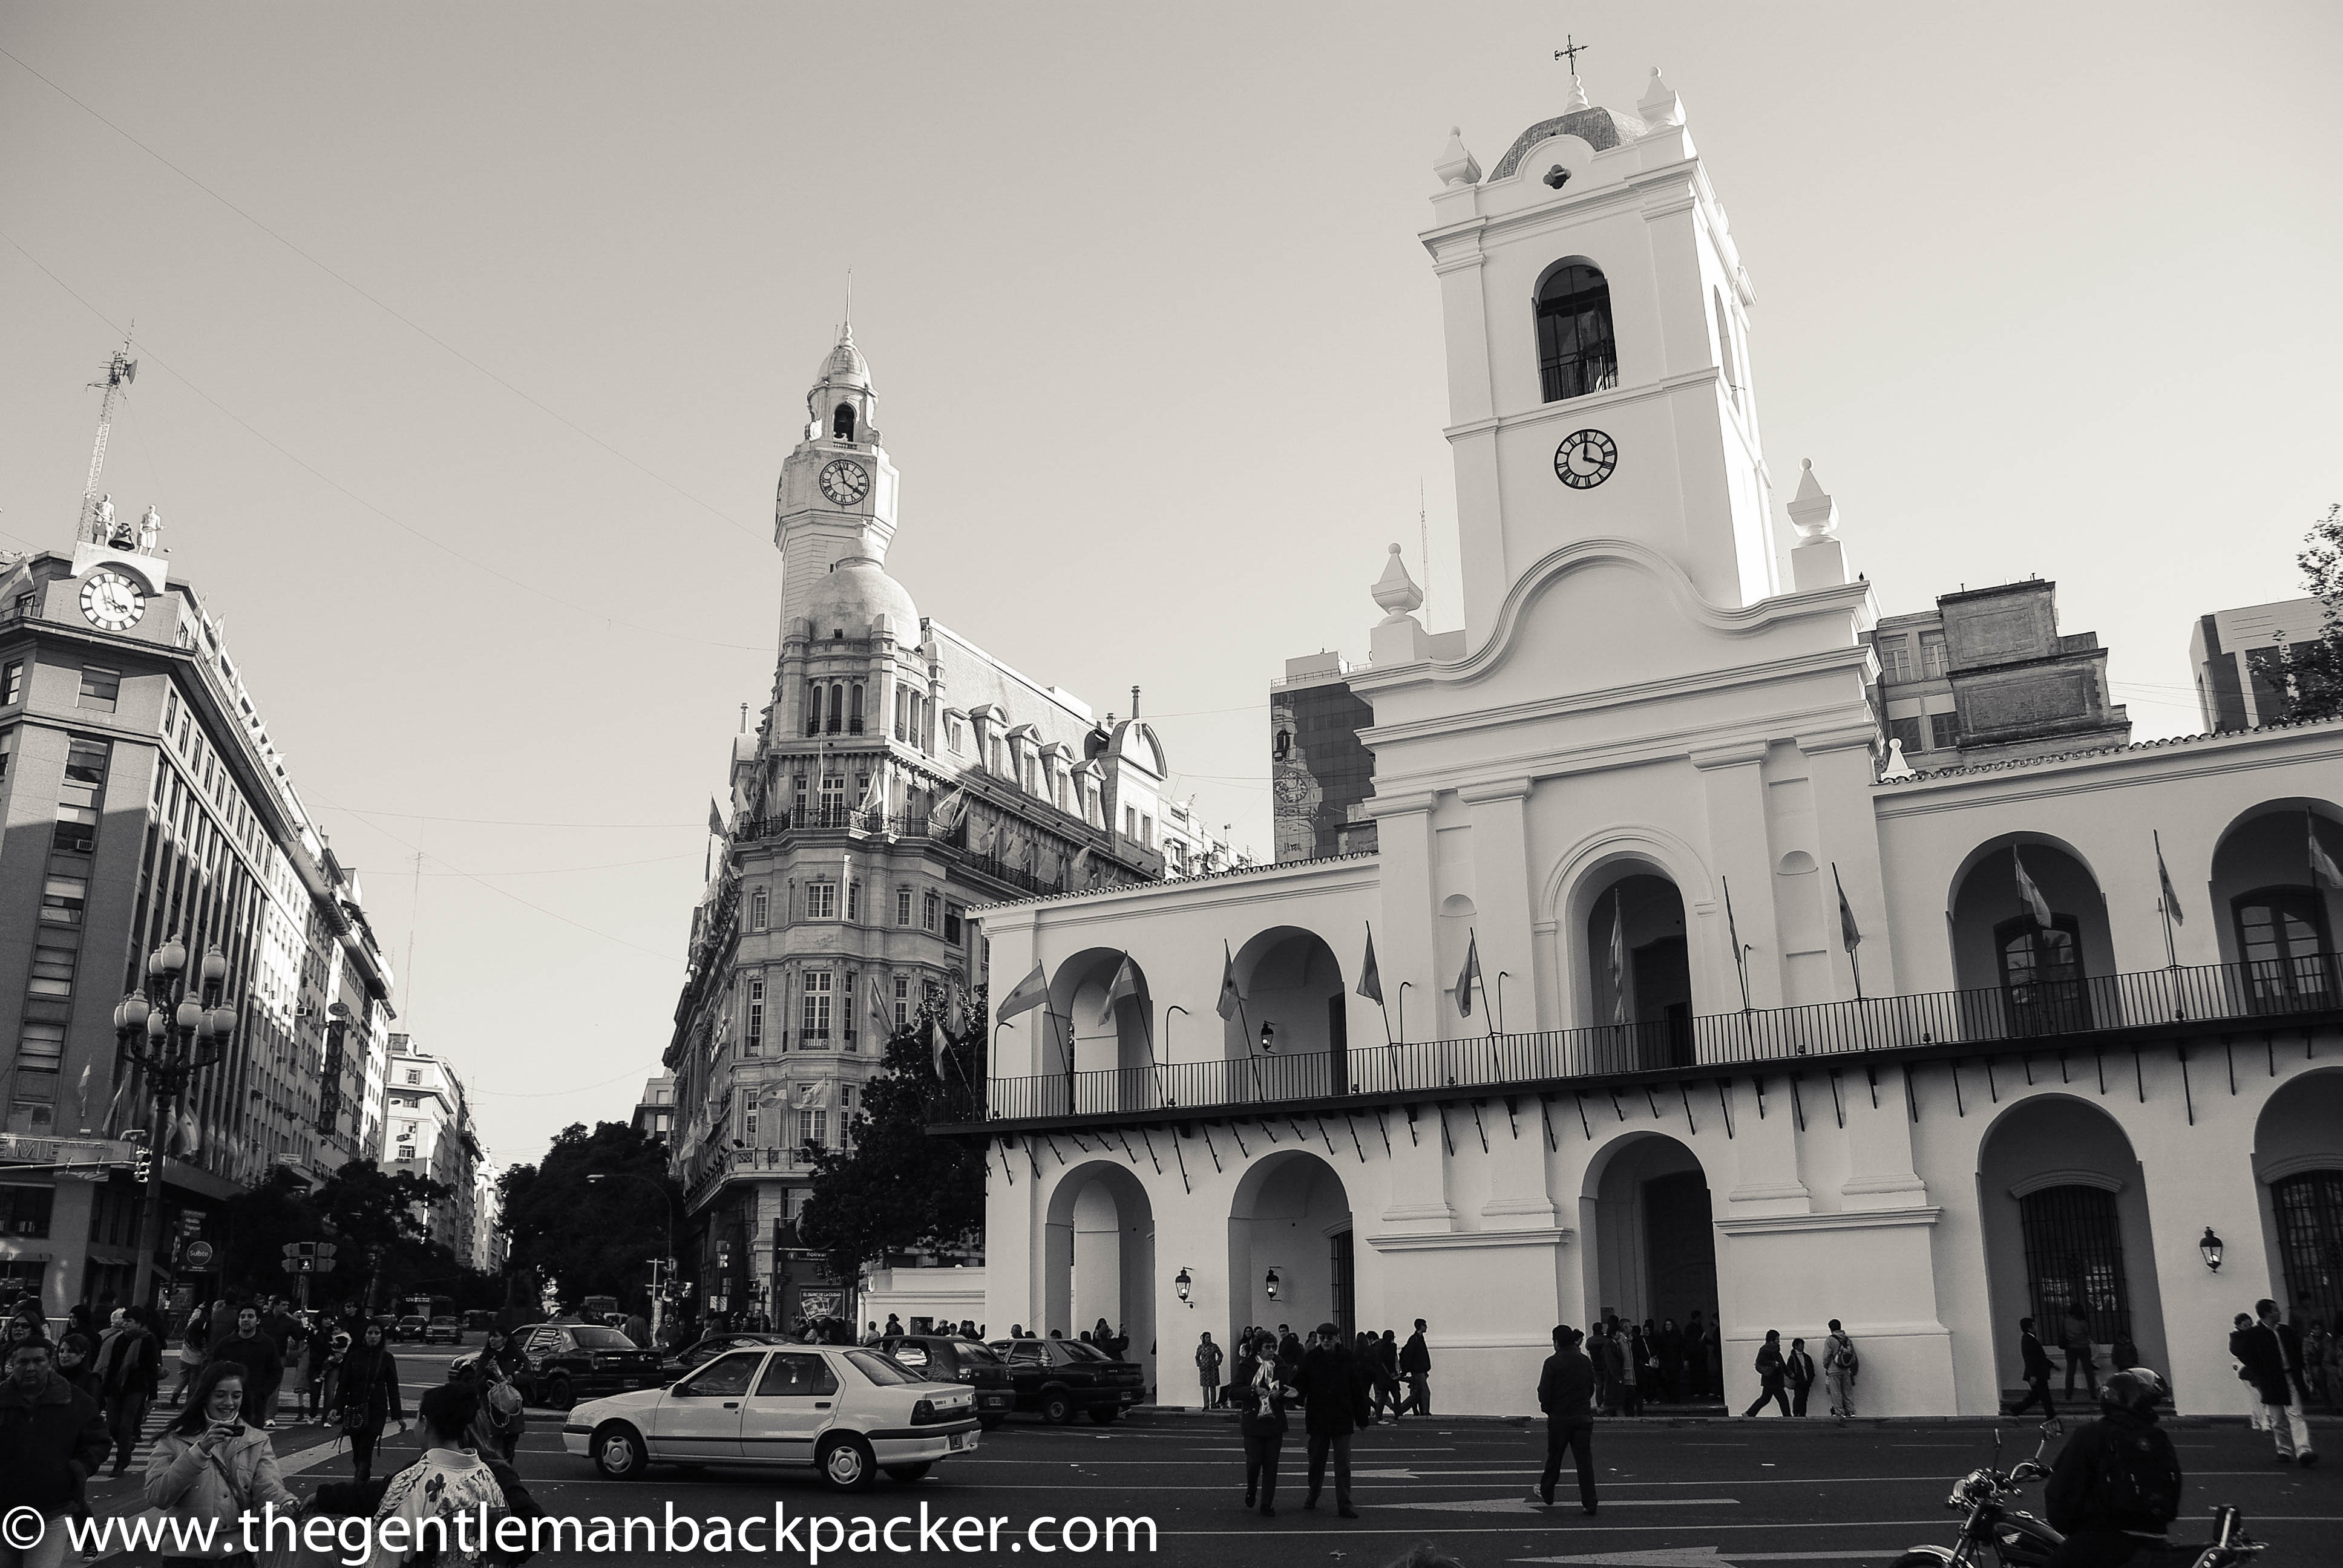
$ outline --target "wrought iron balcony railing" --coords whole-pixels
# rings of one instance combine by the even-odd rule
[[[2268,1020],[2343,1007],[2343,960],[2333,951],[2264,962],[2185,967],[2015,987],[1983,988],[1690,1017],[1666,1021],[1353,1047],[1342,1051],[1271,1055],[989,1080],[984,1118],[1005,1121],[1171,1110],[1267,1106],[1339,1097],[1546,1083],[1679,1069],[1725,1068],[1945,1044],[2087,1048],[2093,1035],[2173,1022]]]

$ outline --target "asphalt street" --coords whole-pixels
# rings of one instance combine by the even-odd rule
[[[1887,1564],[1914,1543],[1952,1542],[1960,1516],[1943,1505],[1951,1482],[1993,1454],[1993,1429],[1984,1422],[1835,1425],[1774,1419],[1601,1423],[1595,1432],[1600,1515],[1583,1516],[1567,1467],[1551,1513],[1528,1504],[1543,1457],[1543,1428],[1482,1421],[1413,1421],[1355,1438],[1355,1522],[1334,1515],[1331,1475],[1318,1511],[1302,1510],[1305,1466],[1299,1430],[1288,1439],[1274,1520],[1242,1508],[1242,1459],[1232,1422],[1148,1412],[1104,1430],[1084,1422],[1056,1429],[1021,1415],[913,1484],[886,1480],[849,1497],[824,1491],[813,1474],[656,1469],[639,1481],[610,1483],[562,1449],[558,1413],[532,1411],[519,1469],[548,1513],[583,1518],[714,1521],[760,1520],[749,1544],[648,1552],[575,1550],[548,1551],[533,1560],[544,1568],[625,1561],[746,1564],[809,1555],[769,1548],[771,1520],[909,1520],[894,1535],[908,1552],[825,1550],[820,1561],[866,1564],[912,1555],[1001,1563],[1032,1554],[1077,1554],[1090,1523],[1144,1516],[1155,1523],[1157,1562],[1374,1568],[1428,1541],[1473,1565],[1526,1563],[1689,1568],[1725,1563]],[[2343,1562],[2343,1429],[2326,1428],[2339,1462],[2308,1473],[2275,1463],[2268,1439],[2235,1422],[2174,1426],[2188,1483],[2183,1519],[2202,1522],[2217,1503],[2244,1508],[2253,1533],[2271,1543],[2261,1568],[2312,1568]],[[347,1460],[317,1428],[279,1430],[297,1493],[348,1474]],[[445,1351],[401,1354],[409,1402],[445,1373]],[[919,1524],[972,1518],[956,1552],[944,1533],[919,1551]],[[413,1432],[384,1441],[377,1473],[413,1461]],[[2033,1450],[2035,1429],[2016,1422],[2003,1426],[2006,1456]],[[678,1524],[672,1539],[687,1547],[691,1531]],[[2202,1537],[2184,1523],[2175,1539]]]

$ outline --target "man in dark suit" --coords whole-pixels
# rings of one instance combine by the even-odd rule
[[[2056,1370],[2036,1332],[2036,1321],[2031,1316],[2019,1319],[2023,1378],[2029,1390],[2029,1394],[2008,1412],[2013,1416],[2022,1414],[2038,1403],[2046,1420],[2056,1420],[2056,1412],[2050,1391],[2050,1382]]]
[[[1329,1322],[1318,1326],[1292,1382],[1304,1399],[1309,1477],[1303,1509],[1313,1511],[1322,1492],[1329,1451],[1334,1458],[1337,1513],[1346,1520],[1358,1517],[1352,1500],[1352,1433],[1373,1422],[1354,1360],[1336,1325]]]
[[[2305,1415],[2304,1402],[2296,1396],[2295,1377],[2301,1364],[2300,1341],[2294,1330],[2279,1319],[2275,1302],[2266,1299],[2258,1302],[2256,1320],[2238,1313],[2237,1331],[2230,1337],[2229,1351],[2241,1366],[2240,1377],[2252,1385],[2264,1423],[2273,1432],[2278,1462],[2314,1466],[2318,1462]]]
[[[1410,1412],[1425,1416],[1430,1416],[1428,1387],[1429,1356],[1425,1337],[1426,1320],[1414,1320],[1414,1331],[1401,1351],[1398,1362],[1399,1371],[1407,1380],[1408,1392],[1404,1413]]]
[[[1564,1452],[1574,1453],[1583,1513],[1595,1515],[1597,1505],[1591,1444],[1594,1423],[1592,1404],[1595,1378],[1593,1363],[1579,1349],[1580,1334],[1568,1325],[1558,1325],[1552,1331],[1555,1351],[1544,1362],[1538,1391],[1539,1403],[1548,1421],[1546,1454],[1538,1493],[1530,1500],[1541,1507],[1551,1507]]]

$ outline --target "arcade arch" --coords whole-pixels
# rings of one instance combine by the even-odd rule
[[[2285,1011],[2334,1005],[2343,982],[2336,954],[2336,933],[2343,922],[2343,899],[2313,870],[2313,839],[2328,858],[2343,865],[2343,810],[2322,799],[2290,798],[2264,802],[2243,813],[2225,829],[2213,854],[2209,892],[2224,960],[2245,965],[2246,1003],[2254,1010]]]
[[[1353,1214],[1346,1189],[1337,1170],[1324,1159],[1305,1151],[1288,1149],[1269,1155],[1245,1171],[1232,1198],[1227,1231],[1231,1321],[1226,1344],[1245,1326],[1289,1323],[1304,1335],[1322,1322],[1334,1322],[1348,1337],[1356,1328],[1356,1282]],[[1279,1282],[1274,1298],[1269,1294],[1268,1278],[1273,1270]]]
[[[1112,1071],[1111,1079],[1076,1079],[1074,1111],[1083,1112],[1138,1108],[1151,1103],[1153,1029],[1153,1009],[1144,970],[1122,950],[1101,948],[1081,951],[1058,966],[1051,984],[1041,1070],[1042,1073],[1086,1074]],[[1118,994],[1117,981],[1128,963],[1131,981],[1124,994]]]
[[[1340,964],[1328,943],[1313,930],[1282,925],[1257,933],[1232,955],[1232,970],[1242,1002],[1224,1024],[1224,1057],[1232,1061],[1258,1054],[1275,1062],[1262,1064],[1275,1074],[1273,1091],[1281,1097],[1323,1095],[1348,1091],[1346,990]]]
[[[1986,1132],[1978,1155],[1979,1206],[1996,1372],[2012,1380],[2020,1362],[2018,1319],[2031,1316],[2045,1344],[2059,1342],[2067,1307],[2080,1303],[2089,1322],[2097,1364],[2105,1371],[2117,1344],[2127,1339],[2141,1365],[2169,1368],[2148,1209],[2139,1166],[2128,1137],[2114,1118],[2095,1103],[2060,1092],[2026,1098],[2004,1111]]]
[[[1090,1161],[1070,1168],[1051,1194],[1046,1222],[1041,1322],[1028,1327],[1042,1337],[1056,1329],[1071,1339],[1102,1318],[1131,1341],[1127,1357],[1145,1366],[1149,1386],[1155,1384],[1155,1221],[1144,1186],[1126,1166],[1109,1161]]]
[[[2266,1102],[2257,1121],[2253,1161],[2271,1268],[2272,1293],[2289,1315],[2299,1314],[2302,1326],[2315,1317],[2333,1327],[2343,1315],[2343,1069],[2308,1072],[2279,1086]]]
[[[1615,1043],[1607,1049],[1604,1070],[1628,1070],[1694,1064],[1693,991],[1684,903],[1674,881],[1654,866],[1635,859],[1617,862],[1590,883],[1581,897],[1584,910],[1577,924],[1583,941],[1586,1025],[1621,1025]]]
[[[1646,1131],[1625,1134],[1604,1148],[1589,1165],[1580,1200],[1580,1235],[1588,1240],[1582,1254],[1586,1312],[1593,1322],[1612,1316],[1636,1324],[1647,1319],[1684,1328],[1696,1310],[1704,1321],[1715,1322],[1719,1305],[1713,1210],[1704,1167],[1689,1146],[1665,1134]]]
[[[1973,850],[1956,877],[1948,904],[1956,986],[1969,996],[1962,1032],[1971,1038],[2035,1037],[2092,1028],[2097,1012],[2089,979],[2117,972],[2106,904],[2095,876],[2077,850],[2044,834],[2022,833],[2002,836]],[[2025,890],[2030,881],[2051,916],[2046,928]]]

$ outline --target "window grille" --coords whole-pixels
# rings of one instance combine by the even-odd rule
[[[2288,1309],[2330,1323],[2343,1310],[2343,1168],[2305,1171],[2271,1183],[2272,1201],[2277,1221]]]
[[[1615,387],[1618,383],[1618,367],[1607,281],[1599,269],[1585,264],[1573,264],[1557,268],[1540,289],[1535,309],[1543,399],[1549,402]]]
[[[2129,1340],[2132,1327],[2116,1195],[2098,1187],[2070,1185],[2042,1189],[2020,1198],[2020,1213],[2033,1314],[2046,1339],[2061,1331],[2069,1306],[2081,1304],[2095,1343],[2111,1344],[2118,1336]]]

